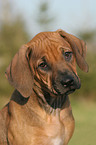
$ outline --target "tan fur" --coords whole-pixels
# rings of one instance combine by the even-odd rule
[[[55,32],[44,32],[40,33],[34,37],[31,41],[21,47],[19,51],[15,56],[7,69],[6,74],[7,79],[8,79],[10,84],[14,86],[16,90],[14,92],[9,103],[1,110],[0,115],[0,145],[67,145],[74,131],[75,124],[70,103],[68,96],[63,96],[64,104],[60,107],[55,108],[55,106],[58,101],[58,97],[61,99],[59,94],[57,95],[54,94],[54,89],[52,83],[52,78],[55,80],[58,74],[58,71],[63,72],[64,69],[68,71],[77,75],[76,68],[76,61],[80,68],[84,71],[88,72],[88,67],[85,61],[85,57],[86,49],[84,42],[80,40],[74,36],[64,32],[63,30],[58,30]],[[61,48],[67,51],[73,51],[74,54],[71,63],[65,61],[61,53]],[[51,68],[49,71],[45,71],[38,68],[37,67],[40,62],[42,62],[42,57],[45,56]],[[57,97],[57,102],[52,106],[47,102],[45,98],[49,93],[52,100]],[[80,60],[82,58],[82,64],[81,66]],[[60,102],[58,103],[62,103],[62,99]],[[44,92],[47,93],[48,94],[44,94]]]

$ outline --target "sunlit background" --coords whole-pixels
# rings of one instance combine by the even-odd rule
[[[42,31],[53,31],[58,29],[62,29],[86,41],[87,45],[87,55],[86,59],[89,65],[89,73],[83,73],[78,67],[78,73],[81,79],[82,86],[80,90],[77,91],[73,94],[70,97],[72,108],[76,123],[75,131],[73,136],[70,141],[69,145],[96,145],[96,0],[39,0],[0,0],[0,109],[8,102],[10,98],[14,88],[11,87],[5,77],[5,72],[6,68],[14,55],[18,50],[22,44],[26,43],[34,37],[38,33]]]

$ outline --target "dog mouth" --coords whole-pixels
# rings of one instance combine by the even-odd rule
[[[52,93],[57,96],[60,95],[58,96],[62,95],[60,96],[64,95],[64,96],[68,95],[72,93],[76,90],[75,88],[71,86],[68,88],[64,87],[62,90],[57,88],[57,86],[55,85],[53,85]]]
[[[45,84],[43,87],[42,85],[42,89],[44,96],[44,97],[48,105],[50,105],[53,109],[57,109],[57,108],[61,109],[65,103],[67,98],[69,94],[74,92],[75,90],[75,88],[72,88],[70,85],[70,88],[66,88],[66,86],[62,87],[61,86],[59,83],[58,85],[54,83],[51,87],[51,89],[46,86],[45,88]],[[44,103],[44,100],[43,101]]]
[[[71,75],[67,75],[62,77],[57,77],[56,79],[52,80],[53,94],[58,95],[68,95],[72,93],[77,89],[80,89],[81,85],[81,83],[79,79],[78,78],[78,77],[75,78]]]

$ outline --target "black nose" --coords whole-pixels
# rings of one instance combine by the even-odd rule
[[[66,88],[72,86],[74,84],[74,80],[72,76],[68,76],[64,77],[61,81],[61,84]]]

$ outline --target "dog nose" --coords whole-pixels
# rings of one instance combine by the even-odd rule
[[[74,84],[74,80],[73,77],[69,76],[70,77],[66,77],[61,80],[61,84],[66,88],[72,86]]]

